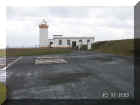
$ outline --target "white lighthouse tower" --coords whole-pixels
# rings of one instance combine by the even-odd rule
[[[49,43],[48,38],[48,27],[47,23],[45,19],[43,19],[39,26],[40,31],[39,42],[39,46],[42,47],[48,47]]]

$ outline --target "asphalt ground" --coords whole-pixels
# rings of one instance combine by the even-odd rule
[[[66,64],[34,64],[34,59],[39,56],[25,56],[7,69],[7,79],[6,83],[8,88],[8,99],[92,99],[113,98],[117,99],[116,98],[120,99],[129,98],[131,99],[134,98],[134,62],[133,57],[129,57],[117,56],[109,54],[98,53],[94,52],[74,52],[70,54],[52,55],[50,56],[59,56],[65,59],[68,63]],[[114,96],[111,94],[115,94]]]

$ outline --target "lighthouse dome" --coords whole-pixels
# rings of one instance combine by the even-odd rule
[[[44,18],[41,23],[42,24],[47,24],[47,22]]]
[[[39,28],[48,28],[47,21],[44,19],[43,19],[39,26]]]

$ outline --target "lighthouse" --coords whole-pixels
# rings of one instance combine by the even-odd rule
[[[40,33],[39,38],[39,46],[42,47],[48,47],[49,43],[48,38],[48,27],[47,22],[44,18],[41,23],[39,25],[39,35]]]

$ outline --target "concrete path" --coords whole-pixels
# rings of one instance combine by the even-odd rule
[[[75,52],[71,54],[67,54],[57,55],[62,57],[69,63],[65,64],[50,64],[46,65],[38,64],[34,64],[34,59],[38,56],[28,56],[24,57],[7,69],[7,74],[8,98],[11,99],[90,99],[113,98],[133,98],[134,86],[134,69],[133,58],[131,57],[126,57],[116,56],[108,54],[95,53],[91,52]],[[110,96],[112,93],[116,93],[115,97]],[[119,95],[121,94],[125,95],[123,96]]]
[[[0,60],[0,82],[1,82],[5,83],[6,81],[6,71],[8,68],[9,67],[13,65],[17,62],[19,61],[17,60],[19,60],[23,57],[1,57]]]
[[[5,57],[1,57],[0,60],[0,82],[1,82],[5,83],[6,79],[6,70],[4,68],[6,65],[6,58]]]

